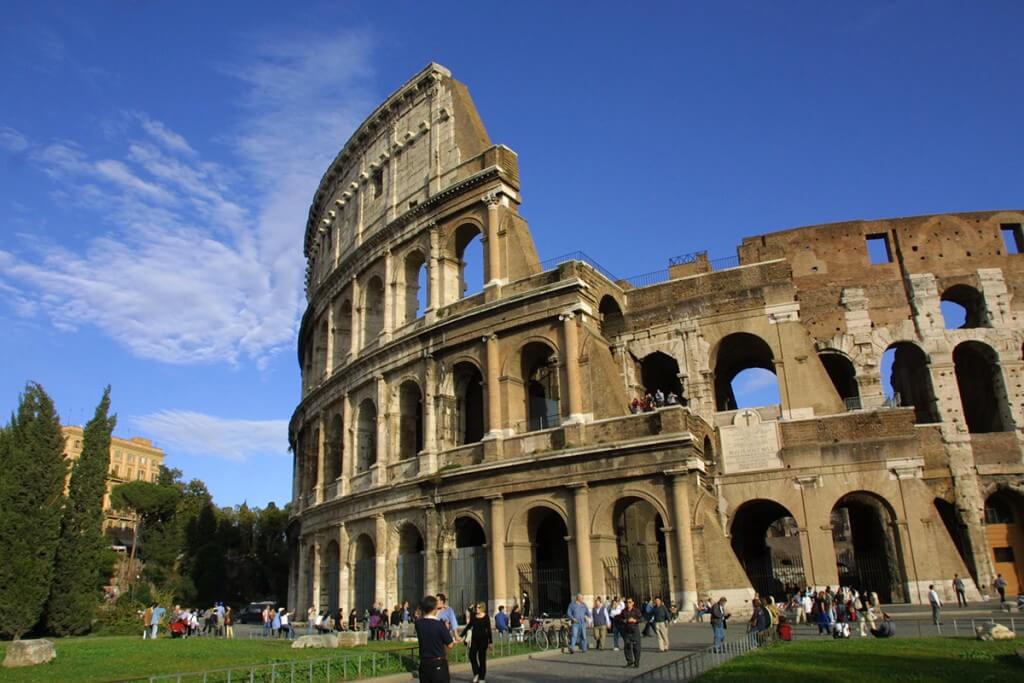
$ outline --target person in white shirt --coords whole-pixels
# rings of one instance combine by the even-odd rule
[[[803,609],[803,621],[806,623],[810,623],[813,609],[813,601],[810,595],[804,594],[801,601],[802,611]]]
[[[941,612],[942,602],[935,590],[934,585],[929,585],[928,597],[932,612],[933,623],[936,625],[941,625]]]
[[[619,651],[619,643],[620,633],[618,627],[616,617],[624,610],[624,603],[620,600],[618,596],[615,596],[608,610],[613,638],[613,651]]]

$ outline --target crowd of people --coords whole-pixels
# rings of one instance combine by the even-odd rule
[[[231,607],[218,602],[205,610],[197,608],[183,608],[179,605],[175,605],[168,616],[168,632],[172,638],[185,638],[199,636],[223,637],[229,639],[234,637],[234,615]],[[154,639],[159,636],[160,628],[168,611],[156,602],[139,614],[143,627],[143,639]]]
[[[681,405],[680,397],[674,391],[669,391],[667,395],[660,389],[657,389],[652,396],[651,392],[645,393],[643,397],[634,397],[630,404],[630,413],[635,414],[653,411],[659,408],[668,406]]]

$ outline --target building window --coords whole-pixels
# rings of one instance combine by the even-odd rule
[[[1019,222],[1015,224],[1001,224],[1001,231],[1005,247],[1008,254],[1018,254],[1024,252],[1024,232],[1022,232],[1022,226]]]
[[[112,470],[114,478],[115,477],[119,477],[119,466],[116,464],[114,464]]]
[[[81,440],[77,440],[77,438],[74,442],[74,446],[76,449],[80,449],[82,445],[82,444]]]
[[[890,263],[893,261],[887,233],[866,235],[866,244],[870,262],[872,265]]]
[[[1014,563],[1014,553],[1012,547],[998,547],[993,548],[994,556],[995,563]]]
[[[1003,500],[996,496],[992,496],[986,501],[985,508],[985,520],[986,524],[1014,524],[1014,516],[1011,507]]]
[[[158,483],[158,473],[154,472],[151,477],[151,481],[154,483]]]
[[[384,180],[382,167],[374,171],[372,176],[373,192],[373,196],[375,199],[383,194],[383,184]]]

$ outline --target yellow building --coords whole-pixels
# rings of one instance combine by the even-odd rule
[[[134,437],[127,439],[112,437],[110,451],[110,463],[107,480],[107,490],[104,500],[104,510],[105,514],[104,529],[132,529],[133,519],[131,513],[112,510],[110,504],[110,492],[115,485],[134,480],[157,482],[165,455],[162,450],[154,446],[151,440],[140,437]],[[78,426],[63,426],[62,430],[65,437],[65,457],[70,461],[75,461],[80,457],[83,445],[83,429]],[[71,462],[69,462],[69,476],[71,469]]]

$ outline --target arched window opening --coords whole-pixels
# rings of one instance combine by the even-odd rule
[[[315,383],[313,373],[313,355],[312,343],[307,344],[303,354],[303,378],[305,387],[308,391]]]
[[[469,444],[478,442],[484,437],[484,407],[483,380],[480,370],[470,363],[457,363],[454,368],[455,405],[454,417],[456,421],[455,430],[457,445]]]
[[[316,337],[315,358],[315,371],[318,377],[326,375],[327,369],[327,353],[328,347],[329,329],[327,320],[325,319],[320,323]]]
[[[382,281],[378,276],[374,276],[369,281],[366,287],[364,302],[363,319],[364,332],[363,345],[368,345],[376,340],[384,328],[385,314],[384,308],[385,292]]]
[[[418,250],[410,253],[406,256],[404,268],[405,299],[404,323],[410,323],[420,317],[425,309],[425,287],[421,288],[421,284],[426,278],[425,256]]]
[[[424,544],[422,536],[417,528],[411,524],[406,524],[400,528],[397,567],[397,581],[399,593],[399,601],[408,601],[412,607],[424,596]]]
[[[423,407],[422,396],[418,385],[412,381],[406,381],[399,388],[399,433],[400,459],[415,458],[423,448],[424,439],[423,430]]]
[[[831,513],[831,524],[840,584],[862,591],[876,591],[882,603],[904,602],[908,600],[905,589],[902,557],[895,515],[890,505],[875,495],[863,491],[846,495],[837,502]]]
[[[1007,394],[997,355],[993,349],[980,342],[968,341],[960,344],[953,350],[953,358],[964,418],[970,433],[984,433],[1012,431],[1014,427],[1008,406]]]
[[[765,341],[755,335],[747,333],[736,333],[726,336],[720,343],[716,357],[715,378],[716,409],[720,411],[779,404],[780,400],[772,350]]]
[[[940,498],[936,498],[933,503],[961,559],[976,582],[978,577],[970,540],[966,525],[959,512],[953,504]]]
[[[552,348],[541,342],[532,342],[524,346],[521,353],[521,368],[526,398],[527,429],[531,431],[558,426],[560,422],[560,416],[558,372],[558,356]]]
[[[531,596],[533,608],[542,613],[562,613],[572,598],[570,594],[569,555],[567,539],[569,534],[565,522],[559,514],[547,507],[535,507],[528,512],[527,523],[530,542],[532,549],[532,566],[519,568],[520,588]]]
[[[714,446],[710,436],[705,436],[703,444],[703,456],[705,461],[708,466],[712,466],[716,463],[715,456]]]
[[[861,408],[859,389],[856,379],[856,371],[852,362],[845,356],[839,353],[831,352],[821,352],[818,356],[832,383],[837,393],[844,403],[847,410],[856,410]]]
[[[963,284],[957,284],[944,291],[941,296],[940,306],[946,329],[965,329],[983,327],[987,326],[988,318],[983,295],[976,288]]]
[[[993,564],[994,571],[1003,576],[1007,583],[1005,593],[1010,596],[1015,596],[1024,590],[1024,497],[1018,492],[1003,488],[990,495],[985,502],[985,535],[988,545],[988,554]]]
[[[654,398],[659,406],[667,405],[686,404],[682,396],[682,388],[679,377],[680,372],[678,363],[675,358],[661,352],[654,352],[644,357],[641,362],[641,378],[645,391]]]
[[[482,235],[479,228],[475,224],[466,223],[455,230],[455,254],[458,265],[458,299],[482,291],[484,284],[484,255],[482,243]]]
[[[341,415],[335,414],[331,419],[328,427],[327,450],[325,457],[325,482],[330,483],[341,477],[343,457],[343,428]]]
[[[731,545],[753,588],[761,597],[772,596],[778,601],[806,586],[798,523],[787,508],[773,501],[760,499],[744,503],[735,513],[731,526]]]
[[[320,584],[325,587],[327,594],[326,608],[335,615],[339,606],[340,590],[340,548],[337,542],[333,540],[326,545],[324,561],[322,563],[323,573]]]
[[[890,346],[883,355],[882,364],[882,376],[883,392],[890,403],[898,406],[913,406],[915,410],[915,423],[924,424],[940,422],[927,357],[919,347],[909,342],[899,342]]]
[[[376,555],[374,541],[367,535],[362,533],[357,540],[355,546],[355,557],[354,578],[355,584],[353,610],[360,615],[372,607],[376,600],[375,594],[376,586]]]
[[[605,295],[601,300],[599,304],[600,324],[600,329],[602,336],[606,339],[610,339],[623,332],[625,327],[624,317],[621,308],[616,300],[611,295]]]
[[[659,595],[664,599],[669,595],[666,546],[664,532],[664,521],[655,508],[648,501],[635,497],[628,497],[616,501],[612,511],[612,521],[616,536],[616,554],[603,559],[609,581],[619,594],[625,596],[635,596],[637,600]]]
[[[486,602],[489,596],[488,583],[488,569],[486,539],[482,527],[473,519],[466,517],[459,517],[455,523],[455,546],[449,558],[449,584],[448,603],[459,613],[465,613],[467,607],[472,603],[481,601]]]
[[[317,448],[319,441],[319,430],[314,430],[311,434],[307,432],[304,435],[303,443],[305,450],[305,455],[307,470],[307,484],[309,492],[312,493],[316,491],[319,473],[319,462]]]
[[[346,299],[335,309],[334,326],[334,343],[333,347],[334,367],[340,367],[351,351],[352,341],[351,333],[352,313],[352,306],[350,300]]]
[[[377,408],[371,399],[364,399],[359,406],[357,419],[358,433],[357,445],[358,449],[357,468],[357,473],[367,472],[377,461]]]

